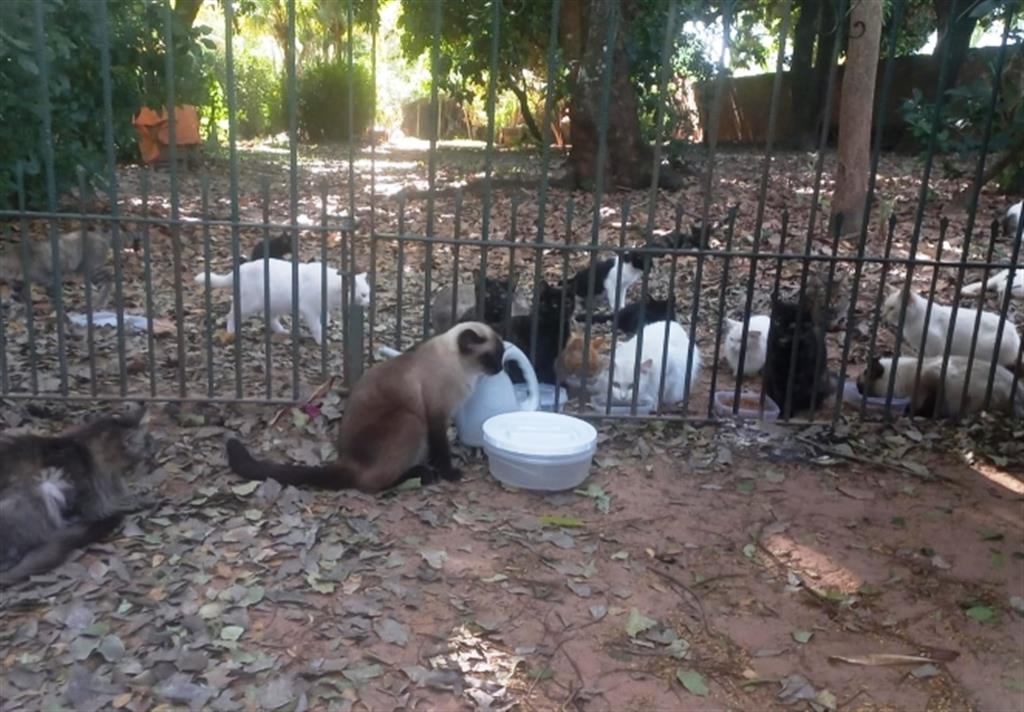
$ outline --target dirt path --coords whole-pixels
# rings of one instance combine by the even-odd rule
[[[588,492],[541,495],[505,490],[473,459],[462,482],[374,498],[356,494],[321,494],[240,482],[224,471],[221,424],[179,428],[168,419],[161,466],[150,483],[169,498],[166,506],[128,523],[119,538],[85,553],[26,592],[6,593],[0,611],[3,710],[204,707],[215,709],[429,709],[744,710],[795,709],[1008,710],[1024,706],[1024,526],[1020,480],[990,468],[972,468],[924,444],[910,446],[903,456],[947,479],[925,479],[821,457],[779,430],[606,427]],[[871,668],[829,658],[918,653],[934,661]],[[292,453],[296,440],[290,426],[269,449]],[[891,430],[879,433],[879,442],[906,436]],[[227,417],[230,430],[253,418]]]

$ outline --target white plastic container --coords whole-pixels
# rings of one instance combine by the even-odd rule
[[[484,448],[487,455],[491,474],[506,485],[532,490],[559,491],[574,488],[587,478],[596,449],[597,431],[593,426],[580,419],[557,413],[520,411],[501,414],[490,418],[483,424]]]
[[[608,404],[606,391],[602,390],[592,395],[591,403],[595,411],[600,414],[607,414],[613,416],[619,415],[626,416],[633,414],[632,405],[632,398],[622,401],[612,401],[610,407]],[[636,404],[636,415],[647,415],[651,413],[655,405],[652,400],[644,396],[638,396]]]
[[[540,405],[539,410],[547,412],[563,412],[568,401],[568,394],[565,388],[557,387],[558,395],[558,410],[555,409],[555,402],[556,386],[545,383],[538,383]],[[529,395],[529,389],[527,384],[523,383],[519,383],[514,386],[517,400],[521,403],[525,402]]]
[[[865,410],[866,414],[884,415],[888,410],[893,418],[898,418],[905,414],[912,399],[905,397],[898,397],[894,395],[891,399],[891,404],[889,410],[886,406],[887,397],[866,397]],[[843,394],[844,405],[849,408],[858,411],[864,398],[858,389],[856,379],[848,379],[844,385]]]

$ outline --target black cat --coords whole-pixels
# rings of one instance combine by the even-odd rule
[[[672,299],[660,300],[647,295],[644,301],[630,304],[614,314],[596,314],[591,317],[592,323],[606,323],[613,320],[618,331],[626,335],[634,334],[647,324],[665,321],[671,321],[675,319],[674,305]],[[587,319],[585,314],[579,314],[574,318],[579,322],[583,322]]]
[[[291,254],[292,248],[291,239],[285,231],[278,236],[265,243],[262,239],[253,247],[248,261],[254,261],[259,259],[270,258],[281,259]]]
[[[532,323],[533,315],[514,316],[510,320],[506,338],[516,345],[530,358],[539,382],[552,384],[556,383],[555,362],[570,337],[570,322],[575,306],[575,295],[571,288],[552,286],[545,282],[541,282],[535,307],[537,323],[537,334],[535,342],[531,338],[533,330]],[[513,363],[509,370],[514,381],[522,382],[522,375]]]
[[[825,326],[819,309],[806,299],[794,302],[775,298],[772,303],[771,322],[767,338],[766,358],[763,370],[763,390],[780,408],[783,418],[788,418],[797,412],[819,407],[833,391],[833,385],[827,370],[828,353],[825,338]]]

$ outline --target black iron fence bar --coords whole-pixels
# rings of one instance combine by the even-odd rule
[[[493,203],[493,164],[497,79],[497,67],[500,33],[500,16],[501,12],[499,0],[491,0],[491,38],[487,92],[485,107],[487,118],[486,140],[484,158],[484,192],[482,198],[481,235],[485,242],[491,238],[491,215]],[[439,59],[439,46],[441,30],[441,0],[434,0],[433,11],[434,29],[431,61],[432,81],[432,100],[436,102],[436,75]],[[480,262],[477,285],[475,287],[475,315],[478,320],[483,318],[484,310],[488,249],[485,244],[480,251],[479,258]],[[435,123],[432,136],[436,136],[439,127],[438,113],[435,102],[432,106],[432,113]],[[537,289],[535,285],[533,303],[536,303]],[[436,149],[436,140],[431,148],[432,152]],[[536,338],[535,333],[531,338],[531,344]]]
[[[30,257],[29,250],[30,246],[28,240],[24,239],[28,232],[27,219],[22,215],[19,220],[19,226],[21,238],[20,243],[20,257],[23,271],[29,263]],[[17,198],[19,207],[24,211],[26,198],[24,180],[24,169],[22,164],[18,163],[15,168]],[[38,357],[36,349],[33,347],[29,349],[30,381],[34,392],[38,390]],[[26,308],[26,330],[29,344],[36,345],[34,310]],[[23,289],[23,298],[26,304],[32,304],[32,281],[25,279]]]
[[[320,366],[320,377],[326,381],[328,369],[328,344],[327,333],[329,317],[328,294],[328,255],[327,246],[328,204],[328,186],[326,180],[320,180],[320,191],[321,213],[320,218],[321,312],[320,319],[321,323]],[[349,290],[354,288],[355,278],[350,276],[347,280],[343,280],[341,293],[342,307],[342,330],[347,342],[349,334],[348,321]],[[345,260],[345,234],[343,230],[341,247],[342,251],[341,259],[342,271],[351,272],[355,270],[346,269]],[[352,383],[348,359],[344,361],[344,380],[348,383]],[[349,116],[350,133],[353,118]],[[354,229],[354,212],[349,211],[353,220]],[[294,254],[293,259],[298,260],[299,256]],[[352,68],[350,63],[350,76],[352,76]]]
[[[47,208],[52,212],[57,206],[56,173],[53,145],[52,120],[52,109],[49,87],[50,68],[44,33],[45,21],[45,13],[42,0],[35,0],[35,39],[36,61],[39,69],[40,129],[40,146],[43,157],[43,167],[45,174]],[[57,345],[61,392],[66,394],[68,390],[68,376],[66,356],[66,338],[64,324],[64,306],[61,286],[62,281],[59,241],[56,226],[52,221],[47,226],[51,249],[51,287],[57,318]],[[30,281],[26,272],[24,282]],[[28,261],[23,266],[28,270]]]
[[[83,250],[85,279],[83,279],[84,287],[86,327],[86,341],[90,388],[92,392],[96,393],[96,362],[94,308],[93,292],[91,274],[94,267],[100,267],[104,265],[93,265],[90,252]],[[86,186],[86,178],[84,170],[80,168],[77,172],[78,182],[80,212],[85,212]],[[83,219],[80,224],[80,229],[83,236],[88,228],[87,224]]]
[[[442,28],[442,0],[434,0],[432,7],[431,83],[430,92],[431,124],[428,155],[428,187],[426,225],[426,234],[431,235],[435,234],[435,208],[437,169],[437,144],[440,137],[440,114],[438,73],[440,69],[440,43]],[[423,288],[423,301],[425,305],[430,303],[433,262],[433,245],[428,243],[425,247],[425,270]],[[423,308],[422,335],[425,339],[430,332],[429,309]],[[490,113],[489,118],[493,118],[493,86],[496,79],[492,71],[490,78],[489,99]],[[485,164],[489,164],[491,147],[489,145],[485,155]],[[498,1],[494,0],[496,18],[498,11]],[[492,55],[496,53],[496,44],[492,49]],[[485,208],[485,222],[489,210]],[[459,278],[456,272],[452,279]],[[492,68],[495,60],[492,56]]]
[[[113,131],[114,121],[111,68],[111,57],[106,2],[94,3],[97,43],[99,48],[104,120],[104,139],[106,179],[105,191],[108,197],[108,207],[114,219],[111,224],[111,238],[114,272],[114,293],[119,380],[122,395],[126,393],[127,383],[126,342],[123,306],[124,301],[123,284],[122,237],[119,218],[120,208],[118,198],[119,192]]]
[[[241,261],[240,246],[240,224],[237,133],[237,103],[233,47],[234,29],[234,15],[233,2],[224,4],[225,22],[226,98],[228,111],[230,220],[232,268],[233,275],[232,296],[235,305],[240,305],[240,274],[239,269]],[[235,341],[233,348],[236,397],[242,397],[242,345],[237,337],[241,334],[241,316],[240,309],[233,310]],[[263,199],[263,224],[268,223],[269,186],[265,178],[261,183],[261,195]],[[268,236],[264,227],[263,255],[268,254]],[[267,341],[267,359],[268,365],[270,360],[269,341]],[[268,380],[267,397],[271,394]],[[263,279],[267,278],[266,268]],[[270,373],[269,366],[266,373]]]
[[[287,42],[289,50],[287,54],[288,108],[289,168],[289,218],[293,227],[290,233],[292,248],[292,312],[291,316],[292,394],[295,399],[299,398],[300,378],[300,369],[298,299],[299,248],[297,223],[298,211],[298,114],[296,20],[295,0],[287,0]]]
[[[374,263],[376,254],[375,246],[376,218],[376,158],[377,136],[375,130],[371,130],[370,143],[369,208],[370,264],[367,269],[367,277],[371,294],[376,294],[375,271]],[[370,96],[371,116],[376,117],[377,104],[376,100],[377,70],[378,9],[376,0],[370,0],[371,23],[370,42],[371,84],[374,89]],[[374,339],[375,307],[376,299],[371,299],[368,309],[367,318],[369,327],[365,336],[369,353],[374,353]],[[350,216],[353,221],[358,217],[353,211]],[[362,366],[360,363],[360,375]]]
[[[157,392],[156,377],[156,361],[155,336],[153,326],[153,316],[155,312],[155,304],[153,292],[152,269],[152,246],[149,227],[150,222],[143,222],[142,227],[144,285],[146,304],[146,313],[148,317],[147,339],[148,369],[151,395],[155,396]],[[148,212],[149,189],[151,172],[148,168],[141,174],[140,189],[142,204]],[[235,395],[241,396],[240,390]]]
[[[206,355],[207,395],[212,398],[215,393],[214,383],[213,334],[214,317],[211,283],[212,277],[210,231],[209,224],[203,223],[203,255],[204,287],[203,294],[205,312],[203,322],[203,338]],[[201,178],[201,204],[203,215],[208,214],[209,208],[209,176],[204,172]]]
[[[268,398],[273,394],[273,350],[271,329],[266,324],[263,330],[264,352],[265,392]],[[269,181],[265,176],[261,181],[261,210],[264,223],[263,234],[263,255],[269,255],[270,232],[269,225],[270,203],[270,192]],[[269,260],[264,259],[262,263],[264,285],[269,285]],[[270,289],[264,289],[264,313],[270,315]],[[236,361],[236,378],[240,383],[241,375],[240,361]],[[241,353],[241,343],[236,343],[234,352],[237,358]],[[236,341],[241,335],[240,328],[236,328]],[[240,245],[233,245],[233,251],[240,251]],[[240,263],[240,258],[236,258],[235,264]]]
[[[355,85],[353,28],[355,24],[353,0],[347,0],[347,57],[349,81],[347,102],[348,136],[348,215],[351,227],[350,231],[341,231],[341,267],[344,272],[355,273],[355,247],[354,242],[357,219],[355,203],[355,148],[356,144],[354,107],[355,101]],[[349,357],[351,342],[355,337],[353,333],[351,307],[355,304],[356,280],[350,277],[342,283],[341,305],[342,309],[341,322],[345,353],[343,364],[344,382],[353,384],[360,371],[354,365]],[[321,378],[327,379],[327,354],[326,323],[328,312],[326,305],[327,282],[326,277],[321,281],[324,294],[324,306],[322,313],[324,319],[323,338],[321,344]],[[323,192],[324,208],[324,220],[326,223],[326,185]],[[376,115],[371,113],[371,135],[375,127]],[[359,319],[363,317],[362,309],[355,309]],[[326,276],[326,259],[322,259],[323,269]],[[432,231],[432,223],[428,219],[428,231]]]

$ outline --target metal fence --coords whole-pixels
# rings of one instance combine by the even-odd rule
[[[725,39],[713,79],[705,140],[686,154],[701,170],[688,191],[620,191],[600,178],[607,154],[610,62],[605,62],[596,185],[589,191],[562,191],[549,178],[563,156],[551,144],[554,95],[545,102],[542,149],[532,158],[533,182],[510,186],[501,169],[510,152],[495,145],[495,71],[489,87],[486,147],[469,161],[483,174],[465,186],[440,164],[452,151],[433,133],[426,151],[426,188],[406,182],[398,192],[385,189],[395,162],[415,157],[379,144],[375,133],[365,145],[347,145],[327,176],[312,177],[298,141],[295,51],[287,68],[289,123],[285,186],[264,174],[255,193],[240,186],[257,165],[236,139],[232,3],[224,3],[230,132],[226,158],[190,171],[179,166],[174,113],[169,114],[169,163],[165,169],[115,167],[110,125],[116,110],[106,95],[107,189],[101,200],[71,205],[53,190],[53,140],[47,115],[48,62],[41,40],[47,18],[36,0],[42,105],[40,134],[50,186],[47,210],[27,210],[22,187],[18,209],[0,210],[0,237],[21,265],[24,290],[0,293],[0,398],[23,399],[296,403],[335,374],[352,383],[383,346],[402,349],[433,333],[438,291],[453,288],[449,310],[469,291],[477,319],[499,304],[503,314],[494,321],[509,336],[514,311],[526,311],[519,323],[520,343],[536,362],[545,326],[556,323],[558,347],[578,331],[583,357],[575,389],[554,392],[560,408],[599,417],[641,417],[707,420],[733,416],[747,399],[757,401],[755,419],[769,412],[760,374],[738,375],[722,363],[732,317],[740,322],[738,370],[756,357],[746,314],[770,316],[773,295],[815,307],[799,311],[792,337],[825,333],[826,350],[809,364],[791,348],[783,411],[808,370],[828,369],[833,394],[816,389],[802,418],[831,421],[872,412],[866,398],[843,399],[844,389],[876,356],[936,352],[943,357],[939,381],[963,386],[963,399],[976,397],[968,378],[953,382],[957,354],[987,367],[985,403],[1005,390],[1003,365],[1012,369],[1011,400],[1019,389],[1021,346],[1012,359],[993,356],[1018,334],[1023,315],[1010,287],[988,302],[985,288],[971,301],[963,292],[966,282],[1019,281],[1022,219],[1008,236],[997,225],[1007,205],[981,192],[1003,72],[1016,47],[1009,45],[1014,15],[1007,9],[982,143],[973,159],[966,211],[954,220],[937,215],[930,197],[938,146],[934,131],[919,167],[915,204],[896,206],[879,190],[883,123],[876,120],[864,220],[859,232],[847,235],[826,216],[829,121],[821,122],[816,151],[782,152],[775,138],[787,46],[779,43],[765,144],[739,152],[717,143],[733,5],[724,12]],[[612,273],[619,287],[628,279],[627,253],[642,261],[641,277],[622,305],[664,299],[690,338],[687,353],[670,352],[668,337],[659,356],[641,342],[655,333],[641,328],[632,342],[607,315],[598,298],[564,299],[550,324],[538,316],[545,288],[578,275],[591,291],[601,291],[599,264],[613,254],[621,257]],[[290,340],[284,341],[260,320],[243,320],[232,343],[220,334],[228,301],[240,302],[243,258],[261,245],[266,249],[282,234],[291,251]],[[85,279],[62,288],[67,271],[101,272],[86,249],[74,260],[61,247],[62,235],[93,228],[109,236],[112,248],[106,263],[113,292],[108,304],[96,304],[102,280]],[[891,110],[896,33],[908,3],[894,3],[874,113],[879,118]],[[886,315],[888,287],[927,293],[922,341],[908,338],[906,306]],[[648,415],[638,388],[621,403],[612,398],[613,380],[639,382],[647,359],[661,366],[659,395]],[[324,340],[317,346],[301,327],[300,286],[318,278]],[[778,165],[787,161],[808,168],[788,199],[773,194]],[[346,274],[338,327],[329,324],[328,264]],[[685,403],[665,397],[676,368],[700,358],[704,365],[693,381],[685,365]],[[725,172],[750,174],[754,201],[734,201],[722,177]],[[641,357],[627,358],[633,373],[598,379],[615,354],[635,345]],[[822,114],[831,115],[842,37],[835,43]],[[96,12],[101,66],[110,73],[110,50],[105,13]],[[492,3],[493,70],[502,24],[500,3]],[[365,271],[372,296],[366,309],[359,304],[356,274]],[[231,290],[216,290],[206,272],[235,275]],[[664,160],[664,141],[655,141],[652,165],[655,186]],[[549,76],[558,70],[556,21],[548,50]],[[272,219],[274,196],[286,194],[287,220]],[[49,250],[36,251],[27,236],[42,227]],[[168,57],[168,106],[175,105],[173,60]],[[662,104],[669,102],[669,71],[659,77]],[[295,47],[295,6],[288,2],[289,39]],[[430,89],[432,116],[438,116],[439,88]],[[436,75],[440,60],[437,35],[430,58]],[[791,6],[782,7],[783,37],[788,33]],[[262,279],[270,279],[271,262],[257,260]],[[322,262],[313,278],[299,263]],[[44,255],[46,277],[30,277]],[[887,391],[892,398],[897,370],[889,370]],[[930,378],[919,360],[914,381]],[[936,296],[940,287],[952,290],[952,300]],[[550,16],[559,18],[560,0],[553,0]],[[259,297],[265,311],[272,300],[269,291]],[[938,91],[935,125],[945,96]],[[348,63],[354,63],[350,24]],[[946,56],[937,82],[945,84]],[[174,33],[167,11],[166,34]]]

